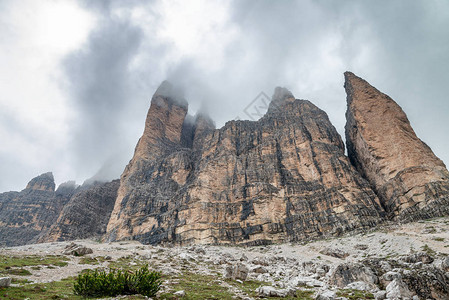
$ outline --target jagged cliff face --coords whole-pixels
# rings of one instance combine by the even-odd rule
[[[441,216],[449,214],[449,174],[443,162],[437,157],[427,145],[418,138],[410,125],[406,115],[399,106],[388,96],[380,92],[364,80],[349,72],[345,72],[345,86],[347,94],[348,109],[346,115],[347,120],[346,129],[346,138],[349,158],[359,171],[369,180],[390,217],[406,221]]]
[[[308,101],[295,99],[287,90],[278,88],[267,114],[257,122],[247,121],[230,121],[223,128],[216,130],[208,119],[198,115],[192,123],[186,120],[187,107],[184,102],[172,97],[169,92],[164,93],[156,92],[151,104],[144,133],[136,148],[135,154],[122,176],[117,200],[107,230],[109,240],[136,239],[146,243],[174,242],[179,243],[219,243],[260,244],[281,241],[296,241],[327,235],[336,235],[355,228],[371,227],[380,222],[383,213],[378,199],[368,184],[353,168],[344,154],[344,144],[325,113]]]
[[[114,181],[105,183],[95,182],[86,187],[84,186],[79,187],[64,207],[55,222],[46,230],[41,232],[37,238],[37,242],[48,242],[61,241],[90,238],[100,238],[106,233],[106,229],[117,195],[117,191],[119,187],[119,179]]]
[[[52,173],[45,173],[31,180],[25,189],[20,192],[9,192],[0,194],[0,246],[14,246],[33,243],[98,237],[105,233],[107,224],[116,198],[119,184],[118,180],[108,183],[96,183],[77,187],[74,181],[61,184],[56,191],[54,179]]]
[[[74,189],[64,189],[55,191],[55,185],[52,173],[45,173],[31,180],[23,191],[19,192],[10,192],[0,194],[0,245],[10,246],[26,244],[35,242],[38,234],[42,231],[50,227],[56,220],[63,207],[68,201],[73,193]]]

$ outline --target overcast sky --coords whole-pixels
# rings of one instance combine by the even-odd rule
[[[21,190],[33,176],[52,170],[58,184],[72,179],[80,183],[96,174],[105,179],[118,178],[132,155],[138,139],[142,133],[150,99],[159,84],[165,79],[184,87],[191,115],[200,110],[208,111],[219,128],[228,120],[247,117],[243,111],[261,91],[271,96],[276,86],[286,86],[297,98],[310,100],[327,113],[340,134],[344,136],[346,97],[343,87],[343,72],[349,70],[362,77],[401,105],[418,135],[445,163],[449,165],[449,0],[399,0],[369,1],[345,0],[258,1],[226,0],[188,1],[151,1],[0,0],[0,191]]]

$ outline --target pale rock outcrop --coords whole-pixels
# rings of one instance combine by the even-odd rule
[[[367,284],[373,288],[375,288],[379,280],[377,276],[372,269],[363,264],[346,263],[348,264],[339,264],[335,269],[331,271],[329,278],[329,283],[338,287],[343,288],[348,285],[355,282],[363,282]]]
[[[379,197],[383,206],[391,218],[407,221],[447,215],[449,214],[449,173],[444,164],[432,151],[428,146],[417,137],[406,115],[399,105],[388,96],[379,91],[364,80],[349,72],[345,72],[345,85],[348,107],[346,114],[346,139],[349,158],[353,164],[371,184]]]

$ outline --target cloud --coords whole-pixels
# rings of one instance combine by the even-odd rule
[[[79,0],[79,4],[97,19],[87,39],[75,50],[57,62],[61,67],[61,88],[67,97],[63,108],[70,113],[61,122],[70,142],[62,141],[67,152],[59,163],[59,168],[75,170],[64,173],[82,180],[95,174],[104,178],[117,178],[132,155],[135,144],[142,133],[150,98],[162,81],[166,79],[184,89],[190,112],[207,111],[219,126],[236,117],[245,118],[244,110],[261,91],[271,95],[276,86],[285,86],[298,98],[310,100],[327,112],[340,134],[344,136],[346,97],[343,87],[343,72],[349,70],[364,78],[380,90],[388,94],[403,107],[419,137],[429,144],[438,156],[449,164],[449,141],[447,134],[449,63],[449,2],[442,0],[428,1],[384,0],[372,2],[347,0],[343,1],[318,0],[290,1],[203,0],[181,1],[129,1],[121,0],[99,1]],[[35,145],[32,139],[22,135],[26,142]],[[0,33],[6,31],[0,22]]]
[[[141,44],[143,36],[141,29],[132,25],[129,21],[107,16],[102,18],[100,25],[90,35],[86,47],[69,55],[63,63],[68,82],[72,103],[76,113],[76,122],[72,129],[72,139],[70,148],[74,156],[73,165],[85,176],[91,176],[106,163],[116,175],[118,170],[122,169],[124,161],[120,154],[128,149],[122,142],[122,133],[123,113],[128,109],[127,103],[133,101],[133,81],[136,77],[129,71],[129,67]],[[111,161],[119,162],[119,166],[115,166]],[[116,160],[111,160],[113,155]]]

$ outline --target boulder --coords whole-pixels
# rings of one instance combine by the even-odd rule
[[[337,292],[329,290],[325,290],[318,293],[315,299],[318,300],[335,300],[337,298],[336,293]]]
[[[84,255],[93,253],[93,251],[91,248],[85,247],[86,246],[76,244],[72,242],[70,245],[66,246],[62,253],[62,254],[67,255],[80,256],[84,256]]]
[[[386,297],[391,300],[401,300],[405,298],[411,299],[414,295],[413,294],[408,288],[407,286],[402,280],[398,279],[395,279],[387,285],[386,290]]]
[[[344,259],[349,256],[349,254],[339,249],[325,248],[324,249],[320,251],[320,253],[325,255],[337,258]]]
[[[290,296],[295,296],[296,292],[296,290],[292,288],[278,289],[272,286],[262,286],[256,289],[257,294],[258,292],[259,297],[277,297],[284,298]]]
[[[255,268],[251,271],[255,273],[262,274],[267,273],[268,271],[267,269],[261,266]]]
[[[333,271],[332,269],[329,279],[329,283],[337,286],[343,288],[349,284],[355,282],[364,282],[369,284],[373,289],[379,281],[378,277],[375,274],[370,268],[363,265],[364,264],[349,263],[338,265]]]
[[[379,291],[375,293],[374,292],[374,296],[375,300],[385,300],[386,298],[387,292],[383,290],[381,291]]]
[[[442,262],[441,265],[442,270],[445,272],[449,272],[449,257],[445,257]]]
[[[430,264],[434,261],[433,257],[426,253],[422,252],[418,253],[416,253],[406,256],[402,258],[403,260],[404,261],[408,263],[417,263]]]
[[[9,277],[0,277],[0,287],[9,287],[11,283],[11,278]]]
[[[373,287],[373,285],[362,281],[355,281],[357,282],[353,282],[347,285],[344,289],[358,290],[361,291],[374,291],[379,289],[377,287]]]
[[[245,281],[248,275],[249,269],[245,265],[241,263],[238,263],[234,265],[230,265],[226,267],[226,278],[229,278],[233,280],[240,280]]]
[[[181,298],[185,296],[186,294],[184,290],[180,290],[180,291],[175,292],[173,295],[178,298]]]

